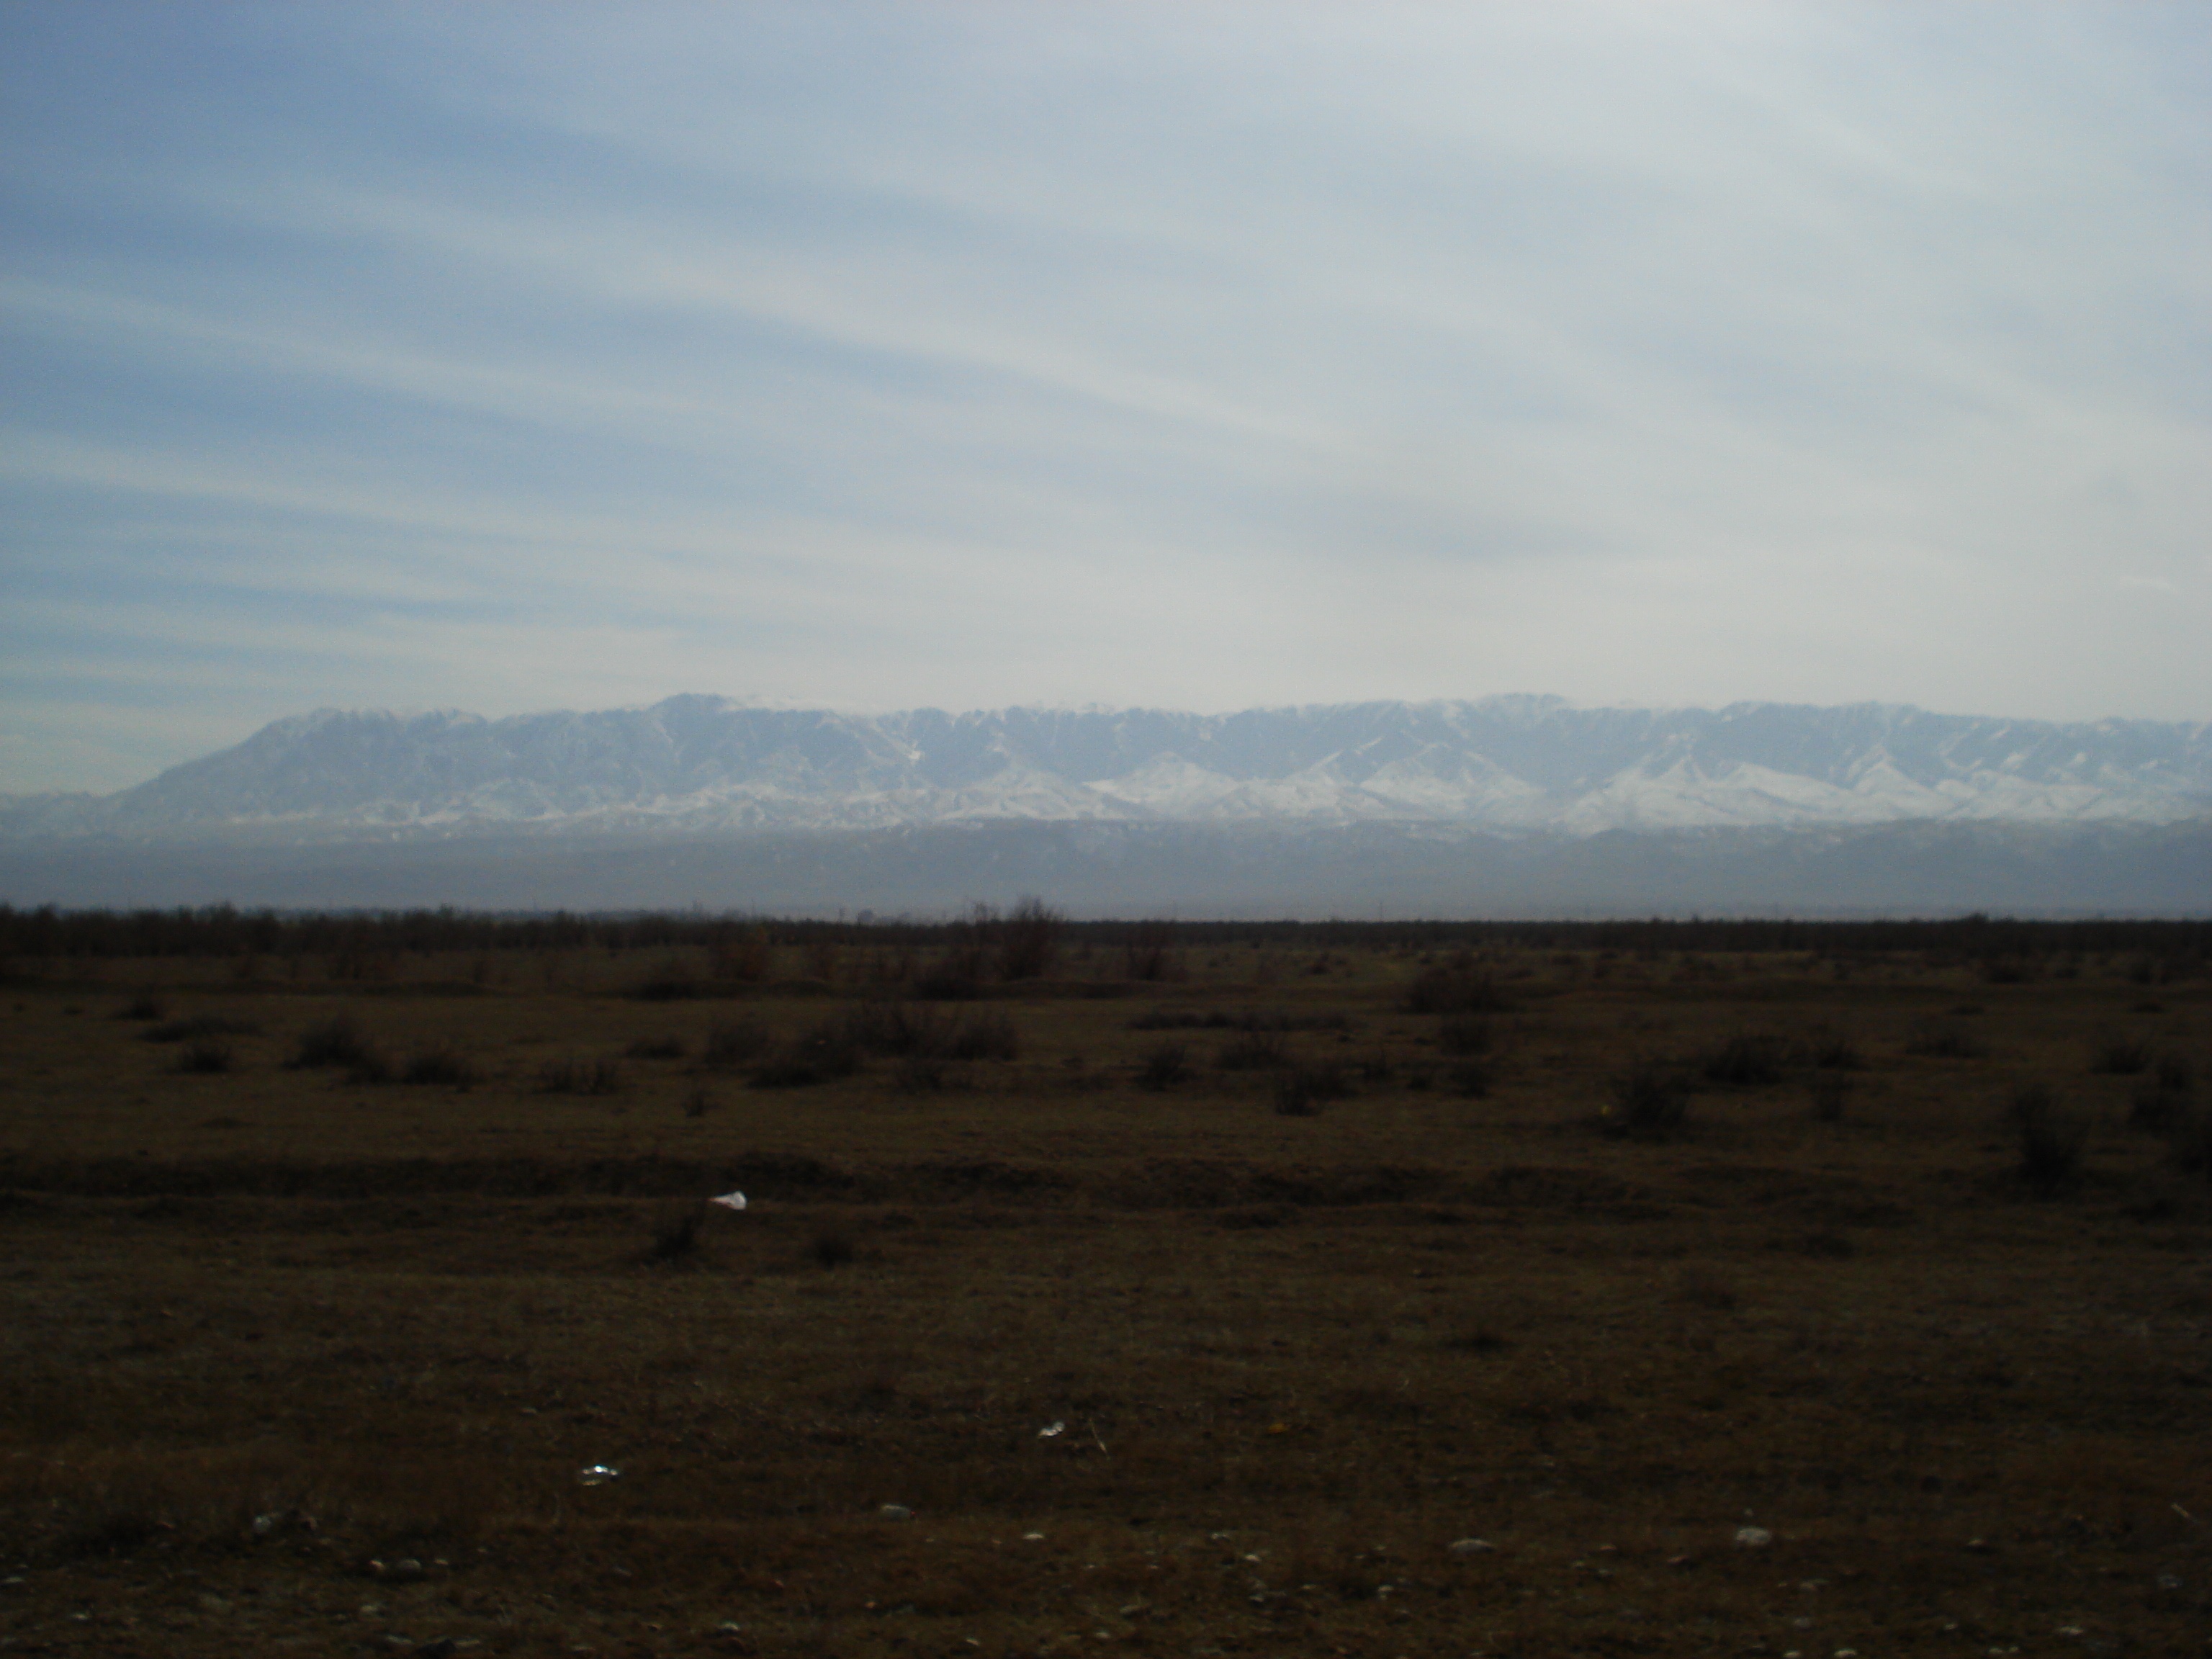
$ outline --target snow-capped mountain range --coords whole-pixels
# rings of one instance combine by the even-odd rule
[[[1154,710],[836,713],[680,696],[644,708],[488,719],[464,713],[319,712],[277,721],[240,744],[115,794],[0,797],[0,834],[13,837],[515,834],[852,830],[1001,820],[1297,824],[1423,823],[1583,835],[1612,830],[1862,825],[1910,821],[2161,823],[2212,817],[2212,725],[2124,720],[2069,724],[1939,714],[1892,704],[1827,708],[1746,702],[1716,710],[1584,709],[1547,696],[1281,708],[1211,716]]]

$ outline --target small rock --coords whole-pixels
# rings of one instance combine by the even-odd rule
[[[895,1522],[907,1522],[913,1520],[913,1512],[908,1507],[895,1504],[885,1504],[879,1508],[878,1514],[881,1518]]]
[[[1735,1542],[1740,1547],[1748,1548],[1761,1548],[1771,1546],[1773,1536],[1770,1530],[1753,1526],[1738,1528],[1735,1534]]]
[[[1468,1537],[1455,1540],[1449,1547],[1451,1553],[1461,1555],[1468,1555],[1492,1552],[1495,1547],[1480,1538]]]

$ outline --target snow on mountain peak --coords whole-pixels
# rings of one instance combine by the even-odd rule
[[[2212,817],[2212,725],[2116,720],[2074,725],[1944,715],[1887,703],[1827,708],[1746,702],[1716,710],[1580,709],[1555,696],[1510,695],[1473,701],[1312,705],[1204,715],[1152,709],[1016,708],[955,714],[927,708],[872,715],[690,693],[639,708],[489,719],[461,711],[315,711],[274,722],[240,743],[109,798],[24,797],[0,805],[0,831],[15,836],[99,833],[173,836],[278,823],[325,834],[392,826],[530,825],[538,831],[858,827],[1000,819],[1339,823],[1381,821],[1523,830],[1871,823],[1911,819],[2170,822]]]

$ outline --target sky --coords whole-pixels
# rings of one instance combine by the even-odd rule
[[[684,691],[860,710],[1097,704],[1197,709],[1538,691],[1593,706],[1884,702],[2038,719],[2212,719],[2212,8],[2191,0],[1326,3],[286,3],[0,0],[0,790],[116,789],[317,707],[528,711],[638,705]]]

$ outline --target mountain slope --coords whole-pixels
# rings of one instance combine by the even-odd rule
[[[1516,832],[1867,825],[1914,821],[2160,824],[2212,817],[2212,726],[2117,720],[2075,725],[1938,714],[1887,704],[1827,708],[1746,702],[1719,710],[1578,709],[1552,697],[1303,707],[1209,716],[1153,710],[945,712],[927,709],[878,716],[764,708],[690,695],[639,709],[535,714],[496,720],[452,711],[410,715],[326,710],[276,722],[243,742],[111,797],[21,797],[0,802],[0,833],[16,839],[59,836],[321,838],[512,832],[542,835],[860,830],[998,820],[1303,825],[1422,823]]]

